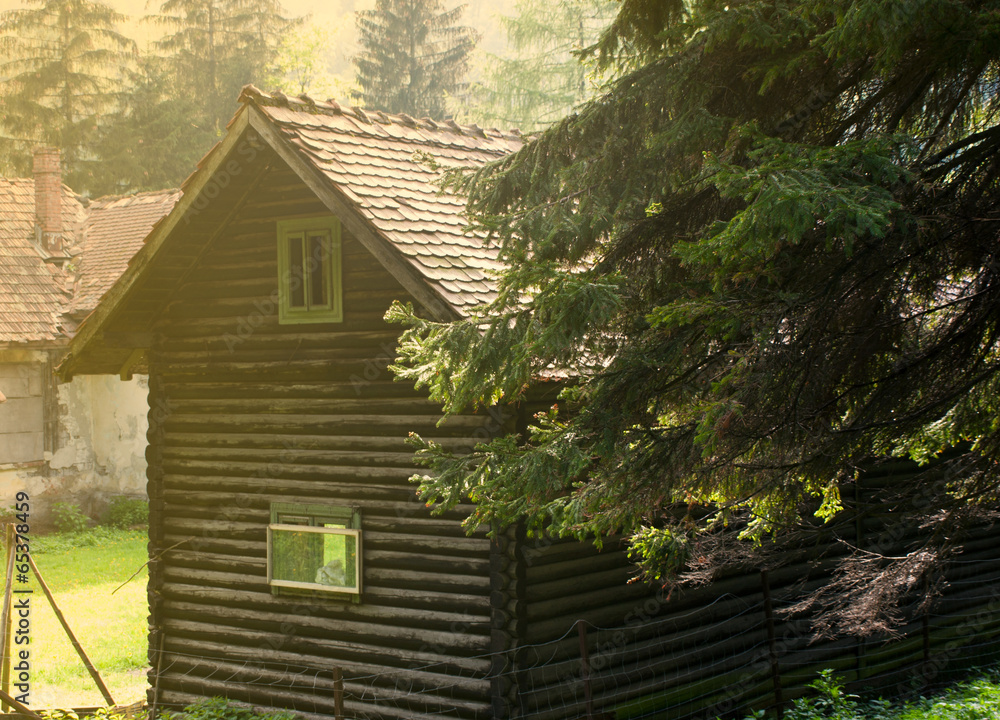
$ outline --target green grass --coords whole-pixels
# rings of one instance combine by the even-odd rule
[[[145,532],[97,528],[86,533],[32,538],[33,557],[70,627],[119,704],[134,702],[144,697],[146,685],[147,610],[145,569],[116,591],[147,560]],[[63,630],[40,588],[32,577],[30,643],[32,676],[31,707],[36,709],[104,705],[105,701]]]

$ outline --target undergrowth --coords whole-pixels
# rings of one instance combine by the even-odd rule
[[[1000,665],[981,672],[969,679],[933,696],[923,696],[907,701],[891,701],[883,699],[865,700],[846,692],[842,683],[830,670],[823,671],[818,679],[809,685],[813,693],[794,701],[792,708],[784,712],[784,720],[1000,720]],[[745,720],[759,720],[772,716],[762,709]]]
[[[297,720],[298,716],[289,711],[280,711],[268,712],[258,711],[246,706],[235,704],[226,699],[217,697],[198,701],[181,711],[163,711],[158,716],[164,720]]]
[[[291,712],[282,711],[264,712],[240,705],[223,698],[212,698],[198,701],[179,711],[162,710],[157,716],[162,720],[297,720],[298,716]],[[114,707],[98,709],[87,717],[96,720],[131,720],[133,716],[128,709]],[[75,711],[58,709],[42,711],[38,713],[46,720],[80,720],[80,716]]]

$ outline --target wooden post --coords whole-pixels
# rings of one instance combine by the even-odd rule
[[[155,672],[153,682],[153,697],[149,712],[149,720],[156,720],[157,714],[157,706],[159,701],[160,687],[160,674],[162,666],[162,660],[165,638],[165,632],[159,628],[158,649],[156,663],[153,669]]]
[[[109,706],[114,706],[115,702],[99,673],[93,665],[70,628],[67,622],[29,553],[28,560],[31,567],[56,616],[91,676],[97,685]]]
[[[578,631],[581,660],[581,664],[587,720],[593,720],[593,715],[592,692],[590,678],[589,654],[587,650],[585,621],[581,619],[576,622]]]
[[[344,686],[342,669],[338,667],[333,670],[334,690],[335,720],[344,720],[344,710],[343,706],[344,694]]]
[[[774,624],[772,603],[767,570],[760,571],[764,605],[764,609],[769,650],[769,658],[775,701],[776,712],[778,720],[783,719],[783,697],[780,672],[776,647],[776,636]]]
[[[2,701],[5,706],[9,705],[15,709],[18,713],[27,717],[33,720],[43,720],[40,716],[29,709],[4,691],[0,691],[0,701]]]
[[[0,691],[5,694],[10,691],[10,653],[11,631],[11,605],[14,570],[15,548],[16,535],[13,523],[6,523],[5,528],[6,570],[4,595],[2,611],[0,611],[0,652],[2,656],[0,660]],[[1,699],[0,708],[5,712],[11,708],[5,699]]]
[[[855,546],[860,549],[864,549],[863,519],[861,509],[863,498],[860,480],[854,483],[854,516],[856,537],[855,538]],[[856,638],[856,671],[859,684],[867,677],[866,664],[866,657],[867,639],[859,634]]]

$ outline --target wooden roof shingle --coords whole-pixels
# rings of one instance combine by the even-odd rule
[[[70,309],[74,314],[85,315],[94,309],[103,295],[125,271],[129,261],[142,246],[145,239],[156,222],[169,213],[180,196],[180,190],[170,190],[146,192],[125,196],[100,198],[90,203],[83,229],[82,254],[79,264],[79,275]]]
[[[92,311],[102,296],[120,276],[155,222],[167,214],[179,197],[179,191],[173,190],[83,201],[67,187],[63,186],[63,238],[73,262],[69,268],[45,261],[46,255],[35,242],[35,196],[34,179],[0,178],[0,344],[15,345],[29,343],[59,346],[68,342],[77,318]]]

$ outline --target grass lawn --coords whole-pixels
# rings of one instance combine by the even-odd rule
[[[145,569],[123,587],[111,594],[146,562],[146,534],[142,531],[122,531],[99,528],[84,535],[83,541],[94,545],[74,548],[76,541],[57,535],[32,539],[33,557],[65,618],[118,704],[134,702],[144,697],[146,685],[147,609]],[[30,706],[35,709],[106,705],[103,698],[63,630],[40,588],[32,576],[30,643],[32,672]]]

